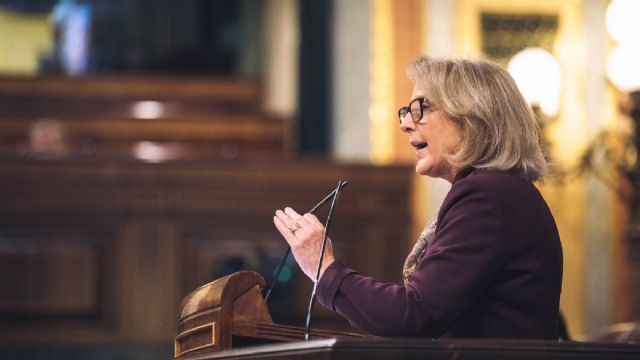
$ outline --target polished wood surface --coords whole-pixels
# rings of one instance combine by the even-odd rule
[[[266,283],[262,276],[256,272],[244,270],[228,275],[196,289],[183,298],[180,308],[180,319],[175,340],[175,358],[182,358],[196,354],[215,352],[252,344],[300,341],[305,339],[305,328],[275,324],[272,319],[266,303],[262,296],[262,291]],[[309,330],[310,339],[333,338],[337,336],[360,337],[366,336],[361,334],[313,329]]]
[[[285,344],[259,346],[221,352],[188,356],[183,360],[236,359],[294,359],[357,360],[361,359],[372,360],[383,359],[396,360],[428,360],[432,359],[445,360],[561,360],[577,359],[584,360],[628,360],[640,358],[640,345],[619,345],[595,343],[536,341],[480,340],[444,340],[376,338],[364,339],[337,338],[328,340],[316,340]]]

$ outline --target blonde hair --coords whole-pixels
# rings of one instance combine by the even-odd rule
[[[547,164],[540,145],[540,129],[531,109],[520,92],[511,76],[499,66],[488,61],[454,58],[420,57],[407,68],[408,76],[414,84],[424,89],[429,100],[435,108],[442,111],[460,126],[463,132],[462,142],[457,150],[447,158],[451,165],[461,168],[467,166],[499,170],[516,169],[522,178],[532,181],[541,180],[547,172]]]

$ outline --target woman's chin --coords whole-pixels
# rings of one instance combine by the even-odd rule
[[[431,164],[427,163],[426,164],[424,160],[419,160],[416,164],[415,169],[416,173],[420,175],[434,177],[433,174],[433,168]]]
[[[427,176],[433,178],[439,178],[448,179],[447,175],[449,174],[446,170],[450,168],[441,164],[437,165],[430,161],[432,159],[420,159],[416,164],[415,169],[416,173],[420,175]]]

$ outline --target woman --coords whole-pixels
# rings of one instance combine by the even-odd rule
[[[416,173],[446,180],[452,184],[435,220],[427,225],[406,262],[404,286],[386,283],[359,274],[334,258],[331,246],[327,247],[318,287],[318,302],[347,318],[353,326],[378,336],[397,336],[557,339],[558,315],[562,273],[562,250],[555,222],[544,200],[532,182],[542,179],[547,168],[539,143],[538,130],[534,117],[511,77],[499,66],[480,60],[422,57],[409,66],[408,74],[414,85],[413,95],[409,105],[399,110],[400,127],[416,152]],[[289,244],[298,263],[307,276],[314,280],[324,227],[313,214],[300,215],[291,208],[276,211],[274,224]]]

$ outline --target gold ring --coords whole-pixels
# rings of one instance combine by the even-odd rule
[[[296,234],[294,233],[302,228],[302,226],[297,222],[295,222],[293,227],[290,227],[289,229],[292,233]]]

